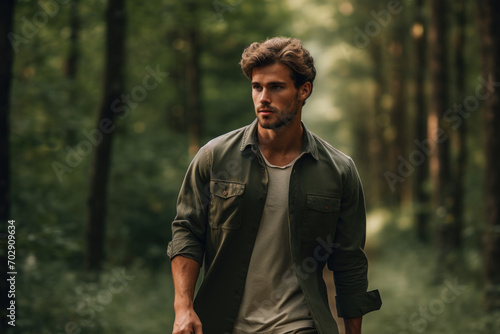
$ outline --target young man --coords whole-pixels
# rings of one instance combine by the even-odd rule
[[[321,275],[326,264],[334,273],[338,314],[345,320],[347,334],[360,334],[362,315],[380,308],[381,302],[378,290],[367,292],[367,260],[363,250],[365,239],[365,208],[361,184],[354,163],[350,158],[307,130],[301,119],[302,108],[312,91],[315,74],[313,59],[297,38],[271,38],[262,43],[254,43],[244,50],[240,64],[244,73],[251,81],[256,120],[250,125],[214,139],[201,148],[189,167],[179,195],[176,218],[172,224],[172,240],[169,244],[168,254],[172,260],[172,271],[175,289],[175,318],[173,334],[224,334],[275,333],[330,334],[339,332],[328,305],[327,292]],[[204,278],[194,301],[195,283],[204,260]]]

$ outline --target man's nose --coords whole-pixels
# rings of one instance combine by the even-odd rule
[[[269,104],[271,103],[270,94],[268,90],[264,88],[261,93],[259,102],[264,105]]]

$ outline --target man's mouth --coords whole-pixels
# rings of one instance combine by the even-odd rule
[[[258,109],[258,112],[265,115],[275,113],[275,111],[271,109],[265,108],[262,108]]]

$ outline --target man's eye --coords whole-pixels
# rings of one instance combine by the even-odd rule
[[[271,87],[273,88],[271,89],[275,90],[279,90],[283,88],[282,86],[276,85]]]
[[[252,88],[255,90],[259,90],[262,88],[259,86],[253,86]]]

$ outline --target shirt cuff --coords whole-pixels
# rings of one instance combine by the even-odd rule
[[[345,295],[335,297],[337,306],[338,316],[342,318],[355,318],[360,317],[372,311],[380,309],[382,304],[381,298],[378,290],[374,290],[362,293]]]
[[[202,264],[203,260],[204,253],[203,248],[198,243],[190,241],[183,240],[177,239],[179,240],[173,240],[169,242],[167,249],[167,254],[171,260],[176,256],[179,255],[195,260],[201,264]]]

